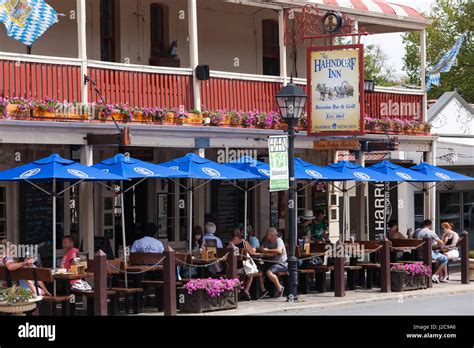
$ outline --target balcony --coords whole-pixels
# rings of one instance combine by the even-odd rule
[[[87,65],[87,75],[91,77],[107,104],[119,105],[124,104],[140,108],[150,107],[191,110],[194,104],[193,87],[193,74],[192,69],[144,66],[128,64],[110,63],[88,60]],[[81,67],[83,62],[77,59],[23,55],[7,53],[0,53],[0,95],[9,98],[15,97],[40,100],[50,98],[71,103],[81,103],[83,90],[82,85]],[[250,111],[270,112],[276,110],[275,95],[282,86],[283,78],[258,75],[211,71],[211,78],[207,81],[200,81],[201,97],[202,106],[209,110]],[[403,128],[391,129],[384,124],[391,120],[410,122],[423,121],[423,92],[419,90],[384,88],[376,88],[375,92],[365,94],[365,112],[368,133],[389,132],[406,132]],[[89,103],[100,102],[101,98],[90,82],[86,88]],[[306,79],[295,79],[296,83],[306,89]],[[136,122],[150,122],[143,119],[135,119]]]

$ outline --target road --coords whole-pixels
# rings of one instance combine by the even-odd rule
[[[272,313],[272,315],[392,315],[422,315],[426,316],[433,315],[474,315],[474,293],[467,293],[465,294],[456,294],[430,297],[426,296],[404,299],[402,296],[396,300],[382,301],[368,304],[366,303],[322,309],[306,309],[276,313]]]

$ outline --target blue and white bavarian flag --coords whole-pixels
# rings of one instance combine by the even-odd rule
[[[0,0],[0,22],[4,23],[8,36],[29,46],[33,44],[46,30],[58,21],[57,12],[43,0]]]
[[[427,83],[426,87],[429,91],[431,87],[433,85],[439,86],[441,79],[441,73],[449,72],[454,64],[457,56],[467,34],[463,34],[453,47],[444,55],[440,61],[430,72],[427,78]]]

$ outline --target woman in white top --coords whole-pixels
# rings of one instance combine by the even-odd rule
[[[445,244],[445,246],[448,250],[444,253],[449,259],[450,260],[456,259],[460,257],[459,251],[457,247],[457,244],[459,240],[459,234],[454,231],[453,230],[454,226],[447,222],[445,222],[441,224],[441,225],[443,232],[443,234],[441,238]]]

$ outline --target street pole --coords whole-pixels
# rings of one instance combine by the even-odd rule
[[[297,239],[296,232],[296,217],[295,213],[296,193],[296,184],[294,170],[294,158],[295,136],[295,118],[288,118],[288,134],[289,142],[288,147],[289,181],[289,200],[288,204],[289,212],[289,256],[288,260],[289,280],[289,288],[288,301],[292,301],[297,299],[297,295],[298,273],[297,274],[298,261],[295,255],[296,239]]]

